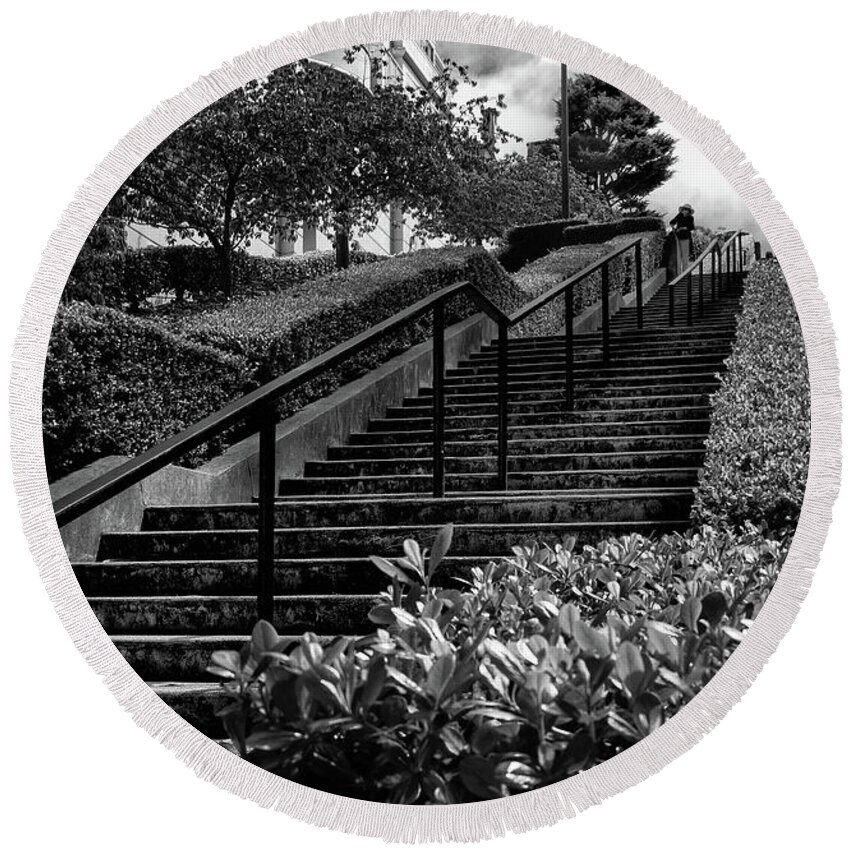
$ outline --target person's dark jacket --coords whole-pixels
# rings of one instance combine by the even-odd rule
[[[693,234],[695,227],[694,216],[691,214],[680,212],[670,221],[670,225],[673,229],[676,238],[687,238],[689,242],[689,256],[692,261],[695,255],[694,249]]]
[[[687,236],[692,239],[691,234],[695,227],[694,216],[680,212],[670,221],[670,226],[675,229],[677,236],[682,236],[686,235],[680,232],[684,230],[688,231]]]

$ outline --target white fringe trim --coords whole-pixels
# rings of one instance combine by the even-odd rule
[[[743,695],[786,633],[808,591],[831,518],[840,478],[840,396],[833,326],[809,258],[796,231],[772,193],[718,123],[707,118],[644,71],[590,45],[547,28],[498,17],[435,11],[409,11],[360,16],[315,26],[238,57],[159,106],[121,141],[79,190],[50,239],[27,299],[15,346],[11,381],[12,459],[21,516],[29,546],[55,608],[74,643],[136,723],[170,749],[204,779],[232,793],[313,824],[393,841],[474,841],[545,826],[575,814],[647,778],[698,742]],[[773,592],[742,644],[699,696],[648,738],[605,763],[555,785],[518,796],[486,802],[442,807],[389,806],[335,796],[280,779],[227,752],[190,726],[163,703],[128,666],[101,627],[73,575],[55,523],[44,467],[42,443],[41,390],[48,340],[61,293],[75,257],[102,209],[127,176],[156,145],[203,107],[250,80],[297,59],[355,43],[403,38],[446,40],[499,46],[529,52],[599,76],[645,103],[701,149],[746,202],[781,263],[800,315],[809,363],[812,410],[811,462],[802,513],[790,553]]]

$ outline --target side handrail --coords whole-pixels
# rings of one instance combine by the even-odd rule
[[[430,295],[360,334],[336,346],[237,399],[169,438],[54,502],[53,507],[60,527],[77,518],[234,425],[257,418],[270,405],[287,393],[298,388],[323,372],[347,360],[400,326],[419,318],[438,304],[462,293],[468,294],[488,316],[498,322],[506,318],[503,312],[471,283],[459,282]]]
[[[709,257],[711,262],[710,283],[712,301],[725,289],[729,288],[735,275],[742,273],[745,263],[745,251],[743,247],[743,237],[749,233],[739,228],[722,244],[719,236],[713,238],[699,256],[688,265],[683,271],[667,284],[668,298],[669,325],[674,327],[676,318],[675,305],[675,289],[681,281],[686,281],[686,322],[688,326],[693,325],[693,280],[694,272],[698,272],[698,314],[703,316],[705,299],[704,288],[705,264]]]
[[[321,374],[347,360],[396,329],[431,312],[433,316],[433,399],[432,492],[435,497],[445,496],[445,448],[444,444],[445,382],[445,302],[466,294],[497,326],[497,448],[496,485],[498,490],[507,490],[508,468],[508,330],[560,296],[564,295],[565,347],[565,400],[568,411],[574,407],[574,353],[573,349],[574,287],[597,271],[601,272],[602,338],[603,362],[610,360],[610,262],[634,250],[637,326],[643,328],[642,237],[637,237],[547,290],[511,315],[506,314],[472,283],[464,281],[443,288],[359,334],[246,394],[142,453],[52,503],[60,529],[234,425],[246,424],[259,438],[257,609],[260,618],[272,620],[274,615],[275,580],[276,430],[278,418],[274,402]]]

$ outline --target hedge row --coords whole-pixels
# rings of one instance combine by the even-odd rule
[[[155,247],[119,252],[83,252],[73,267],[65,291],[65,301],[82,301],[120,308],[127,306],[136,309],[153,295],[173,292],[180,301],[186,295],[199,300],[219,295],[219,264],[213,249],[194,246]],[[284,290],[299,283],[332,273],[336,269],[333,251],[325,251],[294,255],[281,258],[259,257],[240,252],[233,256],[234,288],[238,295],[274,290]],[[356,251],[350,256],[354,265],[378,260],[377,255]]]
[[[794,532],[804,496],[810,448],[810,394],[805,346],[793,300],[778,263],[772,259],[758,263],[747,279],[735,344],[720,386],[712,401],[713,410],[706,457],[692,513],[695,521],[739,527],[748,522],[763,524],[776,533]]]
[[[517,227],[507,232],[505,239],[505,247],[499,252],[499,260],[508,271],[516,271],[529,262],[539,259],[551,251],[571,246],[599,243],[608,241],[618,236],[665,229],[664,220],[654,217],[630,217],[613,221],[592,224],[575,220],[558,220]]]
[[[107,307],[78,303],[60,308],[51,339],[45,373],[44,400],[45,442],[49,474],[52,479],[107,454],[137,454],[257,385],[283,373],[386,319],[433,291],[463,279],[473,281],[507,312],[517,308],[524,298],[495,259],[481,248],[451,248],[416,252],[291,286],[287,289],[168,316],[170,329]],[[278,408],[281,416],[288,415],[430,336],[431,319],[426,317],[382,341],[284,399]],[[456,321],[477,311],[467,298],[460,298],[448,306],[447,321]],[[212,456],[221,444],[197,451],[186,459],[190,464]]]
[[[52,480],[109,454],[135,455],[184,428],[243,393],[250,376],[244,360],[168,333],[154,324],[107,307],[78,303],[59,307],[51,335],[45,367],[43,398],[44,447],[48,478]]]
[[[389,317],[432,292],[464,279],[478,286],[506,311],[516,309],[524,297],[495,259],[482,249],[460,247],[422,250],[365,266],[360,266],[288,290],[231,303],[220,308],[186,315],[179,326],[179,332],[198,342],[245,358],[252,366],[257,383],[265,382],[307,361]],[[402,352],[414,344],[430,338],[431,320],[429,315],[395,333],[339,367],[317,379],[281,404],[280,415],[287,415]],[[477,309],[463,296],[447,306],[446,322],[454,322],[473,314]]]
[[[616,237],[602,244],[577,245],[557,250],[529,263],[513,275],[513,279],[524,295],[525,300],[531,300],[566,278],[580,271],[607,254],[634,239],[634,235]],[[558,298],[515,328],[513,334],[519,336],[553,334],[561,331],[564,324],[564,299]],[[621,292],[625,294],[633,289],[635,280],[634,253],[630,251],[609,263],[609,293]],[[646,282],[655,272],[659,266],[663,241],[663,231],[654,229],[639,234],[642,240],[642,258],[643,278]],[[601,271],[594,273],[574,287],[573,309],[575,316],[601,299]]]
[[[338,638],[325,646],[311,633],[294,642],[280,638],[270,624],[260,621],[243,650],[214,652],[209,671],[223,678],[228,706],[219,713],[234,750],[249,761],[287,779],[339,795],[386,803],[451,804],[503,797],[550,785],[607,760],[649,735],[690,701],[710,680],[737,647],[775,582],[784,554],[779,542],[766,540],[751,528],[744,535],[708,528],[689,538],[672,534],[654,542],[635,534],[576,551],[572,539],[551,548],[530,543],[514,549],[515,557],[472,570],[461,590],[435,587],[451,535],[451,527],[442,530],[426,555],[413,540],[405,543],[405,560],[372,559],[394,582],[371,611],[376,632],[361,638]]]

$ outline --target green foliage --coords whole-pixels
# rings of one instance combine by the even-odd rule
[[[512,155],[501,159],[488,158],[473,169],[460,173],[454,183],[454,191],[447,194],[432,211],[427,211],[417,224],[417,229],[426,235],[438,238],[446,237],[460,243],[475,244],[502,239],[511,227],[557,218],[562,212],[560,163],[544,157],[523,157]],[[613,215],[608,204],[589,188],[584,177],[571,169],[570,196],[571,210],[585,222],[611,220]]]
[[[461,280],[470,280],[505,309],[515,309],[524,299],[507,274],[485,250],[473,248],[425,249],[372,264],[363,265],[281,292],[235,302],[216,309],[186,315],[174,329],[197,341],[246,358],[255,370],[255,381],[263,383],[305,362],[391,316],[430,293]],[[379,342],[366,351],[315,380],[283,401],[280,415],[287,415],[313,399],[319,398],[415,344],[430,338],[430,317],[425,317]],[[477,312],[469,300],[461,297],[447,307],[446,321],[457,321]]]
[[[371,91],[343,70],[307,60],[289,64],[224,96],[185,123],[152,152],[132,174],[121,191],[131,217],[182,237],[197,236],[209,243],[218,255],[222,289],[229,296],[234,291],[231,264],[234,252],[264,234],[289,234],[300,221],[339,236],[338,262],[346,266],[349,235],[354,229],[370,229],[391,201],[414,210],[424,209],[451,190],[452,171],[483,155],[486,145],[477,132],[486,97],[463,103],[450,96],[465,77],[463,69],[449,65],[437,79],[418,89],[395,82],[380,69],[387,64],[383,54],[372,57],[380,84]],[[370,48],[357,46],[350,53],[368,52]]]
[[[697,521],[739,527],[748,522],[765,525],[776,533],[794,532],[803,500],[809,460],[811,407],[807,362],[803,337],[792,298],[778,263],[774,259],[757,263],[745,285],[742,314],[739,319],[736,340],[718,391],[713,395],[711,428],[706,445],[707,453],[692,514]]]
[[[552,251],[566,247],[606,242],[618,236],[665,229],[663,220],[652,217],[631,217],[607,222],[595,223],[557,219],[549,221],[538,221],[532,224],[514,227],[507,232],[504,247],[499,253],[499,260],[508,271],[516,271],[527,263],[540,258]]]
[[[244,360],[175,336],[155,325],[106,307],[78,303],[59,308],[52,330],[45,367],[43,398],[44,449],[48,476],[51,480],[107,454],[135,455],[198,420],[244,392],[248,375]]]
[[[657,129],[662,119],[647,107],[611,85],[590,74],[580,74],[570,83],[568,120],[569,124],[571,162],[610,203],[625,213],[646,213],[646,196],[673,175],[675,138]],[[561,132],[558,125],[556,135]]]
[[[174,293],[180,302],[187,294],[198,302],[221,297],[219,259],[212,249],[196,246],[173,246],[164,248],[153,247],[123,252],[82,252],[72,270],[64,295],[66,302],[79,300],[123,309],[128,307],[137,310],[144,306],[145,299],[164,293]],[[287,256],[280,258],[260,257],[241,252],[235,253],[232,259],[232,277],[241,296],[286,289],[296,284],[332,273],[337,268],[332,250]],[[351,263],[355,265],[378,260],[378,256],[368,252],[356,251],[351,254]]]
[[[471,570],[465,590],[441,589],[433,584],[451,540],[451,526],[440,531],[429,552],[407,540],[401,560],[372,559],[393,581],[370,613],[377,631],[363,638],[338,638],[325,647],[312,633],[293,643],[279,637],[271,625],[260,621],[242,651],[216,651],[210,671],[222,677],[229,702],[219,714],[235,749],[249,761],[293,781],[341,795],[388,803],[437,804],[470,802],[512,795],[556,782],[613,757],[652,732],[673,715],[708,682],[740,642],[774,582],[785,552],[751,528],[739,536],[706,528],[689,538],[673,535],[654,542],[635,534],[575,551],[573,539],[551,548],[530,543],[515,549],[513,557]]]
[[[587,267],[605,255],[631,241],[634,235],[616,237],[601,244],[579,245],[558,249],[526,265],[513,275],[513,279],[529,301],[565,279]],[[513,335],[520,336],[555,334],[561,332],[564,325],[564,303],[561,297],[532,315],[513,330]],[[609,292],[626,294],[635,288],[634,252],[630,251],[609,263]],[[575,317],[601,299],[601,272],[595,272],[573,288],[573,308]],[[642,233],[642,264],[644,282],[658,269],[663,239],[662,231],[652,230]]]

